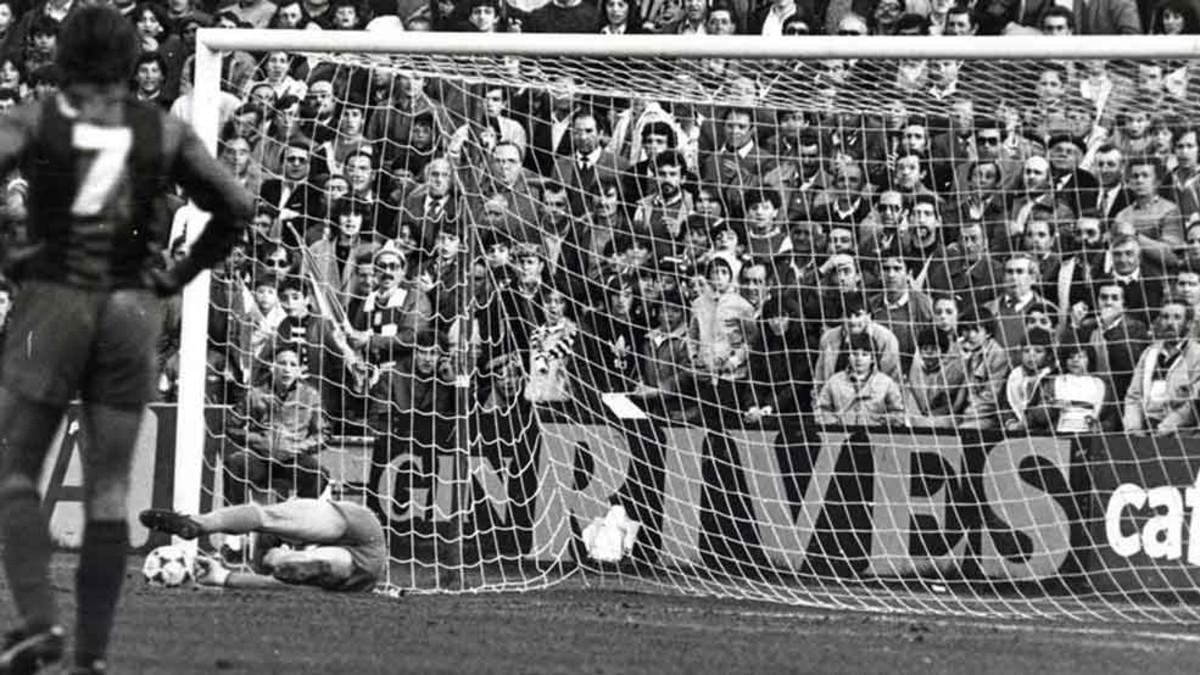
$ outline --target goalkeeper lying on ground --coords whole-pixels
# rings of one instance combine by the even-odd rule
[[[190,540],[209,533],[259,534],[259,550],[252,565],[256,572],[241,572],[227,569],[219,561],[205,557],[197,558],[196,580],[202,584],[235,588],[279,588],[282,584],[315,586],[329,590],[347,591],[370,590],[387,568],[387,555],[382,528],[373,512],[350,502],[297,499],[272,505],[247,504],[222,508],[203,515],[189,516],[169,510],[153,509],[142,511],[139,517],[142,524],[148,528]],[[308,547],[294,549],[280,544]]]

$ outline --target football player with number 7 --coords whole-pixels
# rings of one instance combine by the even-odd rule
[[[0,368],[0,539],[5,542],[2,558],[16,610],[22,622],[0,645],[0,675],[35,672],[62,657],[64,631],[58,621],[49,573],[51,544],[37,489],[42,462],[69,402],[82,398],[85,529],[76,580],[75,673],[103,673],[110,634],[125,572],[128,546],[127,503],[131,457],[144,406],[153,399],[156,381],[155,346],[162,322],[163,296],[174,294],[202,270],[221,260],[253,214],[254,200],[211,155],[190,127],[150,104],[135,101],[128,86],[139,47],[133,26],[119,11],[103,6],[86,6],[73,13],[61,27],[57,59],[64,78],[61,94],[20,106],[0,119],[0,175],[18,168],[29,182],[28,241],[7,261],[19,285]],[[168,268],[162,267],[170,225],[161,203],[173,184],[213,216],[186,256]]]

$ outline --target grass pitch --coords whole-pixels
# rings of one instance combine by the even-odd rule
[[[144,586],[137,559],[131,561],[110,661],[112,673],[335,673],[358,674],[439,673],[656,673],[970,673],[1195,673],[1200,659],[1200,633],[1193,629],[1116,624],[995,622],[804,610],[771,604],[735,602],[584,587],[573,580],[547,591],[484,595],[414,595],[396,599],[373,595],[343,595],[319,591],[249,592],[193,588],[169,590]],[[64,618],[73,617],[73,554],[54,558],[54,580]],[[12,612],[5,587],[0,605],[0,627],[11,625]]]

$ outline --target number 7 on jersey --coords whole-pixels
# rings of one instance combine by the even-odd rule
[[[98,216],[108,203],[125,170],[125,162],[131,148],[133,136],[130,127],[104,127],[87,123],[75,123],[72,128],[72,147],[78,150],[92,151],[96,153],[80,183],[70,212],[75,216],[88,217]]]

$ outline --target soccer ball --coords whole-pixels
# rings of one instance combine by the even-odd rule
[[[146,583],[152,586],[171,588],[182,586],[192,581],[194,577],[193,569],[195,560],[194,553],[185,547],[167,545],[157,548],[150,552],[146,558],[142,570]]]

